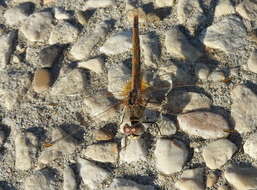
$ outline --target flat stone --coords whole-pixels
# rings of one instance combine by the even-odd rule
[[[0,45],[1,43],[0,50],[0,70],[3,70],[6,66],[9,63],[11,54],[13,50],[13,47],[16,34],[14,31],[12,31],[7,34],[1,35],[0,38]]]
[[[202,53],[192,45],[190,43],[187,39],[185,35],[180,31],[178,27],[174,27],[166,33],[165,38],[165,45],[168,53],[179,58],[185,59],[189,60],[193,62],[195,61],[202,56]]]
[[[257,49],[255,49],[252,53],[248,60],[247,64],[248,68],[251,72],[257,73]]]
[[[46,165],[50,163],[58,158],[60,158],[62,156],[62,152],[61,151],[51,150],[47,150],[49,149],[45,150],[42,152],[41,153],[38,159],[38,162]]]
[[[85,185],[94,190],[95,189],[99,189],[99,187],[104,180],[108,178],[111,174],[111,173],[95,164],[92,162],[84,159],[78,158],[78,163],[79,173]]]
[[[40,49],[39,56],[39,60],[37,66],[46,68],[45,67],[49,68],[53,66],[56,62],[60,55],[61,51],[61,50],[58,46],[54,45],[53,46],[49,46],[41,50]]]
[[[116,163],[118,159],[118,145],[115,143],[106,143],[104,144],[96,144],[90,145],[84,150],[83,151],[83,155],[90,159],[101,162],[105,162]]]
[[[213,139],[226,137],[230,134],[224,131],[229,130],[229,126],[226,120],[221,116],[220,115],[209,112],[205,112],[195,111],[196,112],[192,112],[184,114],[180,114],[177,118],[180,128],[184,131],[190,135],[201,137],[205,139]]]
[[[203,94],[198,93],[194,92],[188,92],[179,90],[175,90],[171,92],[168,97],[168,104],[167,106],[168,112],[175,114],[179,113],[183,113],[199,109],[209,109],[213,101]]]
[[[225,17],[222,20],[208,27],[203,33],[203,41],[204,45],[210,48],[217,49],[225,52],[226,53],[233,53],[240,48],[243,48],[246,44],[246,40],[247,34],[243,23],[241,19],[234,15],[229,16]]]
[[[58,96],[68,96],[77,94],[81,93],[84,89],[84,74],[80,71],[76,69],[73,70],[65,72],[65,75],[63,72],[63,75],[59,77],[52,87],[51,92],[50,90],[51,95]]]
[[[140,161],[146,161],[147,159],[147,154],[146,145],[144,139],[140,138],[136,139],[126,139],[126,137],[122,139],[121,145],[120,158],[119,156],[120,162],[124,162],[129,163]]]
[[[188,156],[188,151],[186,147],[183,142],[177,140],[159,139],[158,138],[156,145],[156,147],[154,153],[156,160],[156,168],[162,173],[166,175],[169,175],[177,172],[182,170],[182,168],[186,161]]]
[[[226,77],[225,76],[223,72],[219,71],[215,71],[211,73],[210,73],[208,77],[208,80],[215,82],[224,81]]]
[[[54,17],[58,20],[67,20],[71,19],[71,16],[68,12],[61,8],[54,8]]]
[[[224,173],[225,178],[231,186],[232,185],[235,189],[242,190],[252,190],[257,188],[257,169],[252,167],[245,168],[239,167],[233,167],[226,169],[226,171]]]
[[[155,0],[155,5],[158,7],[171,7],[175,4],[175,0],[168,0],[170,1],[164,0]]]
[[[66,165],[63,171],[63,190],[76,190],[77,188],[77,186],[74,172],[73,171],[70,167]]]
[[[211,188],[216,184],[218,180],[218,176],[217,175],[213,173],[209,173],[207,176],[206,181],[206,186],[207,188]]]
[[[191,32],[194,32],[196,29],[206,18],[200,4],[198,0],[180,0],[179,2],[178,0],[177,11],[177,17],[180,23],[181,24],[187,26]]]
[[[256,122],[257,115],[256,111],[257,103],[257,97],[255,93],[250,89],[243,85],[237,85],[231,92],[231,96],[233,103],[231,106],[231,114],[235,122],[235,129],[241,133],[244,133],[249,132],[255,129],[257,125]]]
[[[218,17],[226,15],[235,14],[235,9],[232,4],[230,0],[219,0],[217,6],[215,8],[215,14],[214,12],[215,17]]]
[[[159,61],[161,53],[161,50],[160,43],[157,36],[149,33],[148,34],[142,35],[140,37],[141,42],[140,40],[141,45],[142,53],[144,57],[144,64],[148,66],[156,67],[156,63]]]
[[[244,152],[249,155],[253,158],[257,160],[257,153],[256,146],[255,146],[257,142],[257,133],[253,133],[255,134],[251,134],[250,137],[247,138],[245,143],[244,146]]]
[[[243,0],[238,6],[237,4],[236,10],[243,18],[253,21],[255,21],[257,16],[257,2],[252,0]]]
[[[35,72],[33,80],[32,85],[33,90],[38,93],[41,93],[48,90],[51,84],[51,76],[50,72],[46,69],[37,69]]]
[[[119,32],[113,35],[109,38],[107,40],[100,49],[100,52],[104,53],[108,55],[113,55],[123,53],[128,51],[132,48],[131,35],[132,35],[130,31],[121,31],[123,32]]]
[[[101,39],[105,39],[106,36],[110,30],[112,26],[110,22],[111,21],[104,21],[104,22],[97,25],[93,31],[95,31],[87,35],[82,35],[82,36],[78,38],[77,42],[73,44],[69,53],[72,58],[76,60],[82,60],[88,58],[96,45]]]
[[[195,168],[197,169],[192,169],[183,171],[182,176],[181,174],[181,179],[179,180],[175,183],[175,187],[180,190],[204,190],[205,188],[203,178],[203,172],[204,172],[203,168]]]
[[[104,72],[104,62],[103,58],[99,57],[91,59],[90,59],[86,61],[84,61],[78,62],[78,65],[76,65],[80,68],[88,69],[98,74],[100,74]]]
[[[12,8],[6,10],[5,14],[4,12],[4,17],[6,21],[6,25],[7,24],[11,26],[18,25],[25,21],[27,17],[31,14],[31,10],[32,8],[31,4],[25,3],[27,4],[22,4]]]
[[[130,180],[125,179],[121,178],[115,178],[111,184],[110,187],[103,189],[106,190],[154,190],[155,188],[153,186],[149,185],[142,185]]]
[[[66,44],[75,42],[77,39],[79,34],[79,30],[74,26],[68,22],[62,21],[64,22],[60,22],[55,26],[54,26],[52,31],[51,32],[49,39],[49,44],[58,44],[56,43],[62,44]]]
[[[95,140],[100,141],[106,141],[111,140],[113,139],[115,135],[112,131],[108,131],[107,129],[102,128],[100,129],[94,130],[94,134],[93,132]]]
[[[48,40],[51,31],[53,26],[52,24],[53,18],[50,12],[38,12],[29,16],[23,23],[20,29],[20,30],[26,38],[28,40],[32,42],[43,42]]]
[[[116,5],[115,1],[113,0],[88,0],[85,4],[83,8],[83,10],[90,9],[105,8],[112,7]]]
[[[202,155],[204,159],[207,166],[211,169],[218,169],[222,167],[226,162],[232,158],[233,154],[237,151],[237,147],[233,143],[226,139],[221,139],[216,141],[215,141],[208,144],[203,150]]]

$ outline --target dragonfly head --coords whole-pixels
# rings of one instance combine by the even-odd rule
[[[134,137],[142,135],[144,132],[144,128],[142,124],[140,123],[138,123],[133,125],[125,124],[125,125],[123,129],[124,133],[128,136],[130,136]]]

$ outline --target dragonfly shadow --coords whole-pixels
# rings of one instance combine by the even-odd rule
[[[16,188],[12,185],[6,181],[0,181],[0,187],[5,190],[16,190]]]
[[[28,128],[26,131],[26,132],[30,132],[36,136],[38,140],[43,142],[47,138],[46,135],[46,130],[44,128],[40,127],[30,127],[32,128]]]
[[[84,140],[84,136],[85,132],[83,128],[78,125],[73,124],[69,124],[65,123],[59,126],[59,128],[61,128],[64,132],[68,134],[75,139],[76,139],[76,140],[80,145]]]
[[[142,5],[142,9],[143,9],[145,13],[149,14],[153,13],[151,14],[155,14],[162,20],[169,16],[171,13],[171,7],[165,7],[159,8],[155,8],[153,3],[152,2],[150,3],[144,4]]]

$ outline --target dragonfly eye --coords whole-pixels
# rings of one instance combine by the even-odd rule
[[[127,123],[124,127],[124,133],[129,134],[131,133],[131,128]]]

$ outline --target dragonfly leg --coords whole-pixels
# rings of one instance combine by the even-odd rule
[[[125,105],[122,109],[122,114],[120,120],[120,124],[118,125],[121,125],[123,123],[125,115]]]

